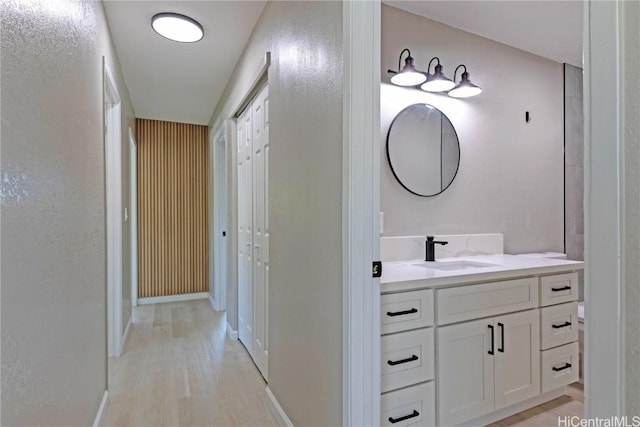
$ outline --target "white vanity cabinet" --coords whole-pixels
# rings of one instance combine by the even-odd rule
[[[566,385],[578,380],[577,274],[570,263],[564,271],[557,268],[552,271],[527,269],[515,270],[513,275],[479,276],[476,282],[467,277],[448,281],[425,280],[390,282],[381,295],[382,375],[381,423],[385,425],[422,426],[484,425],[562,395]],[[407,283],[416,283],[414,288],[407,287]]]
[[[526,311],[452,325],[438,328],[438,367],[439,425],[456,425],[462,422],[476,418],[536,396],[540,393],[539,324],[539,310],[535,309]]]
[[[435,372],[434,302],[432,288],[413,291],[381,295],[381,365],[382,369],[381,378],[381,424],[392,426],[436,426],[435,387],[434,382]]]
[[[579,325],[577,308],[578,290],[578,273],[571,273],[540,277],[541,301],[541,343],[541,362],[542,394],[579,380]]]

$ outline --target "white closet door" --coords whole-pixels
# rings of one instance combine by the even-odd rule
[[[253,260],[252,193],[253,188],[252,175],[253,170],[252,159],[252,111],[249,106],[237,120],[237,141],[238,151],[237,155],[238,193],[238,336],[250,354],[253,354],[253,270],[252,266]]]
[[[254,328],[253,357],[256,364],[266,381],[268,379],[268,304],[269,234],[267,213],[268,209],[268,160],[269,148],[268,87],[264,87],[252,102],[253,144],[253,229],[254,250],[253,267],[254,311]]]

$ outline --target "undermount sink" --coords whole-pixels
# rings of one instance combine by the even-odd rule
[[[497,264],[483,263],[479,262],[460,260],[462,261],[437,261],[429,262],[425,261],[411,264],[409,265],[415,266],[438,270],[451,271],[473,269],[493,267],[497,266]]]

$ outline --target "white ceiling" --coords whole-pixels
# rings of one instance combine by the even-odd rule
[[[104,0],[104,5],[108,22],[134,108],[137,117],[188,123],[207,124],[252,31],[264,7],[266,0],[254,1],[126,1]],[[204,28],[205,34],[204,39],[196,43],[180,43],[171,41],[156,34],[152,29],[150,23],[153,15],[162,12],[176,12],[195,18]]]
[[[241,53],[267,0],[247,1],[230,0],[186,1],[148,0],[144,1],[104,0],[104,5],[108,21],[127,85],[137,117],[198,124],[207,124]],[[512,0],[506,1],[486,0],[452,1],[385,0],[384,3],[553,60],[582,66],[582,0],[554,0],[548,1]],[[151,29],[150,20],[154,14],[167,11],[180,13],[198,20],[205,28],[205,38],[199,42],[190,44],[173,42],[158,35]]]
[[[565,62],[582,68],[583,22],[583,2],[579,0],[554,0],[550,1],[510,0],[506,1],[486,0],[462,1],[430,1],[384,0],[386,4],[487,38],[561,63]]]

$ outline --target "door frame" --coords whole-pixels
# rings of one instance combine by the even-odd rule
[[[625,404],[624,357],[625,349],[624,274],[625,258],[631,256],[624,249],[625,194],[626,186],[637,186],[636,182],[625,182],[624,159],[625,130],[622,116],[624,112],[622,70],[625,65],[625,58],[621,56],[622,34],[620,3],[589,0],[584,3],[584,40],[583,44],[584,66],[583,100],[584,116],[584,172],[585,284],[585,304],[589,319],[585,322],[584,365],[585,397],[585,418],[604,418],[624,414]]]
[[[348,1],[343,3],[343,64],[344,68],[343,105],[343,276],[343,425],[380,425],[380,353],[381,349],[380,328],[380,280],[372,277],[372,261],[379,260],[380,158],[381,0],[363,2]]]
[[[130,161],[130,210],[129,215],[131,219],[130,221],[131,269],[131,300],[132,306],[138,306],[138,244],[137,187],[137,144],[133,130],[130,126],[128,130],[129,135]]]
[[[103,92],[104,100],[103,129],[105,153],[106,220],[106,260],[107,282],[107,315],[108,357],[118,357],[122,350],[122,243],[122,182],[121,99],[112,73],[103,55]]]
[[[213,188],[213,208],[210,214],[210,220],[213,225],[212,236],[212,243],[213,251],[210,251],[210,261],[212,276],[210,281],[213,285],[211,291],[213,309],[218,311],[227,310],[227,286],[228,280],[227,269],[228,247],[226,243],[229,236],[223,236],[223,232],[227,234],[227,184],[228,178],[226,160],[227,141],[225,127],[221,126],[212,136],[210,140],[211,184],[210,188]]]

